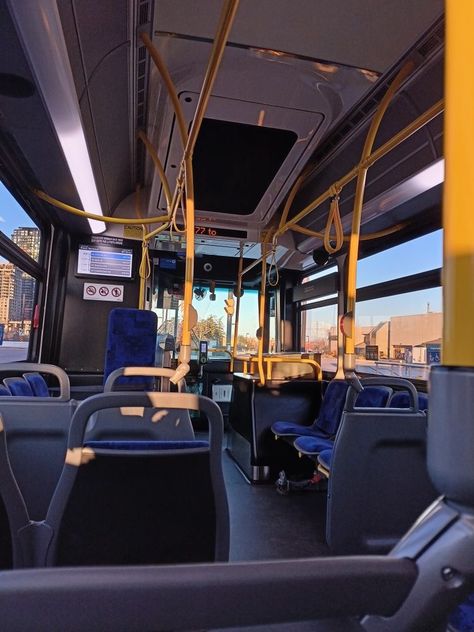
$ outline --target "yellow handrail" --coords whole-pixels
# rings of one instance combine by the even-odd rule
[[[171,193],[168,181],[163,167],[161,162],[155,149],[148,138],[144,132],[140,130],[137,134],[137,136],[144,144],[153,162],[158,173],[160,178],[167,203],[168,209],[168,213],[169,215],[172,204],[172,200]]]
[[[348,257],[348,266],[346,286],[347,304],[346,311],[349,316],[347,320],[348,330],[345,330],[344,370],[353,371],[355,367],[354,358],[355,316],[356,288],[357,262],[358,258],[360,227],[366,178],[368,166],[359,166],[352,219],[352,225]],[[363,149],[360,164],[370,156],[375,138],[384,115],[395,94],[414,68],[413,62],[408,62],[399,72],[391,84],[379,105],[370,126]]]
[[[180,365],[171,381],[175,383],[189,371],[189,363],[191,355],[191,316],[193,292],[194,264],[195,211],[194,196],[194,187],[192,165],[192,158],[195,145],[221,61],[227,40],[237,9],[239,0],[227,0],[221,13],[217,34],[214,41],[208,65],[190,131],[185,145],[183,159],[181,164],[184,165],[186,196],[186,258],[182,337],[179,358]]]
[[[305,364],[311,366],[313,369],[315,378],[319,380],[322,379],[322,369],[320,364],[315,360],[311,358],[296,357],[295,355],[287,354],[263,354],[261,360],[256,354],[237,354],[234,359],[243,363],[243,372],[253,374],[252,365],[257,365],[257,369],[259,374],[259,381],[263,384],[272,377],[272,368],[274,364],[288,363],[289,364]],[[260,362],[267,367],[266,374],[264,371],[265,379],[262,383],[259,365]]]
[[[400,223],[379,231],[364,235],[359,236],[360,241],[366,241],[375,239],[392,234],[406,227],[409,223],[405,222],[404,223]],[[325,234],[299,225],[295,225],[290,228],[290,230],[304,234],[310,236],[317,237],[323,239]],[[344,236],[343,239],[344,242],[350,242],[350,236]]]
[[[238,271],[236,292],[237,292],[236,300],[235,315],[234,330],[233,345],[232,349],[230,371],[233,372],[234,370],[234,357],[236,353],[237,349],[238,339],[239,325],[240,309],[240,303],[242,283],[243,255],[243,244],[241,244],[240,251]]]
[[[265,319],[266,291],[266,274],[267,268],[266,264],[268,245],[264,240],[262,243],[261,272],[261,279],[259,299],[259,319],[257,359],[260,382],[263,386],[265,383],[265,374],[263,364],[264,329]]]
[[[41,199],[54,206],[75,215],[108,223],[112,223],[126,225],[154,224],[164,222],[168,220],[168,215],[145,218],[118,218],[109,216],[94,214],[77,208],[60,201],[37,189],[33,189],[34,194]]]
[[[148,51],[166,86],[168,93],[172,102],[178,125],[183,146],[184,147],[188,139],[185,120],[175,87],[172,81],[166,66],[163,61],[158,51],[152,42],[148,34],[142,31],[141,35],[141,39]]]
[[[421,115],[373,152],[364,161],[360,162],[341,178],[325,191],[306,206],[296,215],[278,228],[275,233],[275,239],[287,231],[291,229],[309,214],[331,197],[332,186],[342,188],[356,178],[360,167],[367,168],[371,166],[416,132],[422,127],[428,123],[444,111],[444,101],[440,100]],[[319,235],[323,238],[323,232]]]

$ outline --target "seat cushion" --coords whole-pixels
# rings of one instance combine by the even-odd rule
[[[330,470],[333,452],[333,448],[329,448],[331,449],[326,449],[321,452],[320,453],[317,458],[319,464],[321,464],[325,469]]]
[[[300,453],[308,456],[315,457],[325,449],[332,449],[334,443],[333,440],[320,437],[298,437],[294,442],[294,446]]]

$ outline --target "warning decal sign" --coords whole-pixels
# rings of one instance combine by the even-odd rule
[[[84,283],[83,296],[83,300],[109,301],[114,302],[123,302],[124,286],[122,285],[117,285],[93,283]]]

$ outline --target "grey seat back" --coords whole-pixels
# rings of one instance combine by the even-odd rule
[[[9,363],[1,366],[1,371],[21,374],[27,371],[54,375],[59,383],[59,397],[20,396],[0,398],[0,412],[7,435],[8,456],[16,480],[24,499],[31,520],[42,520],[46,515],[47,509],[61,472],[66,451],[70,421],[78,403],[70,398],[69,376],[61,369],[53,365],[28,363]]]
[[[106,393],[89,398],[80,404],[72,420],[65,464],[43,526],[43,560],[49,565],[85,565],[201,562],[228,559],[229,543],[229,516],[221,465],[223,428],[222,414],[216,404],[209,399],[190,394],[172,393]],[[210,432],[209,442],[183,441],[119,442],[83,441],[89,417],[100,410],[125,406],[151,408],[160,414],[166,414],[168,410],[192,409],[201,411],[208,419]]]
[[[369,378],[365,383],[388,385],[398,389],[405,389],[410,394],[410,407],[405,409],[387,408],[354,409],[357,393],[351,388],[348,394],[345,411],[335,442],[329,481],[326,534],[328,543],[334,552],[347,554],[358,553],[378,553],[387,551],[393,546],[423,510],[437,495],[428,476],[426,461],[426,437],[427,415],[419,411],[417,392],[410,382],[396,378],[384,378]]]
[[[165,415],[160,416],[156,411],[150,408],[141,408],[138,412],[132,407],[125,406],[118,409],[103,410],[92,416],[86,430],[86,440],[124,440],[128,439],[143,440],[165,440],[169,438],[176,440],[193,440],[195,435],[188,410],[171,410]],[[175,372],[171,369],[155,367],[122,367],[112,372],[108,377],[104,386],[104,393],[114,392],[114,386],[119,378],[141,376],[159,378],[161,387],[167,391],[169,387],[169,378],[173,376]],[[184,392],[185,388],[184,379],[178,383],[178,392]]]
[[[0,414],[0,569],[19,568],[29,565],[28,551],[23,549],[21,534],[24,529],[29,525],[29,519],[27,509],[12,472],[8,456],[5,428]]]

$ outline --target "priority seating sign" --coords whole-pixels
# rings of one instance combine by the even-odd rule
[[[105,301],[114,302],[123,302],[124,290],[124,285],[116,285],[97,283],[84,283],[83,294],[83,299],[86,300]]]

